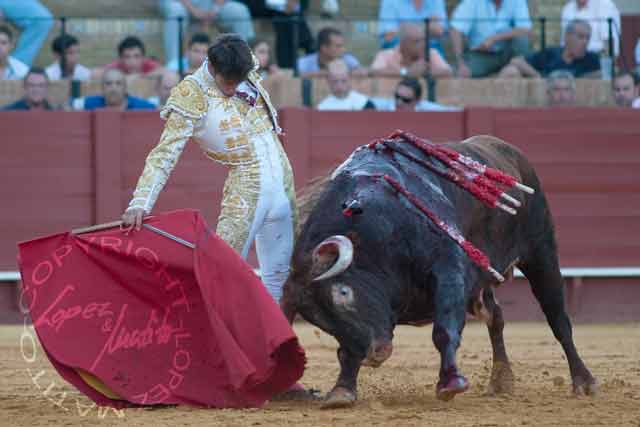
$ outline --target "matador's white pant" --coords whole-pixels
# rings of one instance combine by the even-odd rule
[[[273,298],[278,302],[282,295],[282,288],[289,274],[289,266],[293,248],[294,232],[294,214],[291,197],[287,192],[287,182],[292,183],[291,169],[279,142],[270,133],[253,137],[260,139],[253,144],[260,164],[248,167],[240,166],[231,170],[225,186],[221,215],[219,219],[217,233],[246,259],[251,245],[255,240],[262,281]]]

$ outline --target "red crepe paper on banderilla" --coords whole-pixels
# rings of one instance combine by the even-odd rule
[[[222,408],[259,406],[276,394],[286,390],[303,375],[305,356],[293,331],[276,304],[250,266],[230,247],[210,230],[198,211],[182,210],[156,216],[144,222],[166,235],[146,229],[126,235],[117,228],[83,234],[62,233],[19,244],[19,260],[25,297],[36,332],[47,355],[59,374],[98,404],[119,407],[134,405],[185,404]],[[177,236],[178,242],[166,236]]]

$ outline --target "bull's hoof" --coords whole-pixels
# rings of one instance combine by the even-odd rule
[[[328,393],[321,407],[323,409],[332,409],[349,407],[354,405],[357,398],[356,393],[346,388],[340,387],[335,387],[332,391]]]
[[[598,392],[598,385],[596,379],[592,377],[585,380],[583,377],[577,376],[573,378],[573,393],[577,396],[596,396]]]
[[[514,375],[508,362],[503,362],[497,361],[493,363],[490,382],[487,388],[486,394],[491,396],[499,394],[512,394],[514,390]]]
[[[464,376],[456,375],[451,377],[445,382],[439,382],[436,388],[436,397],[441,400],[448,401],[454,398],[456,394],[462,393],[469,389],[469,382]]]

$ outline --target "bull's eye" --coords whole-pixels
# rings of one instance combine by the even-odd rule
[[[333,303],[338,306],[343,306],[347,307],[352,305],[354,300],[354,295],[353,290],[350,286],[342,284],[333,284],[332,287],[332,295]]]

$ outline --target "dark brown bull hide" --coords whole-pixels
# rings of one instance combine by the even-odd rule
[[[591,394],[596,391],[595,380],[580,358],[573,343],[571,325],[565,307],[563,280],[560,273],[552,220],[542,188],[533,168],[517,149],[494,137],[480,136],[446,146],[492,167],[508,173],[537,192],[529,196],[512,189],[508,193],[522,204],[515,216],[485,206],[464,190],[405,157],[391,151],[356,150],[331,180],[315,185],[315,194],[306,194],[307,205],[314,204],[296,241],[289,278],[284,288],[283,309],[291,320],[296,313],[336,338],[339,343],[338,358],[341,369],[336,385],[327,396],[325,407],[345,406],[356,401],[357,375],[362,364],[378,366],[391,355],[394,325],[433,323],[432,339],[442,358],[436,396],[447,401],[468,388],[468,382],[456,366],[456,354],[467,314],[471,313],[486,320],[493,350],[493,369],[489,386],[491,392],[510,392],[513,387],[513,377],[503,340],[503,316],[492,292],[497,280],[473,264],[460,247],[389,186],[369,177],[386,173],[420,198],[425,205],[485,253],[498,271],[507,274],[515,264],[526,276],[555,336],[565,350],[575,393]],[[403,144],[403,148],[422,160],[443,166],[408,144]],[[349,217],[343,213],[345,206],[354,207]]]

